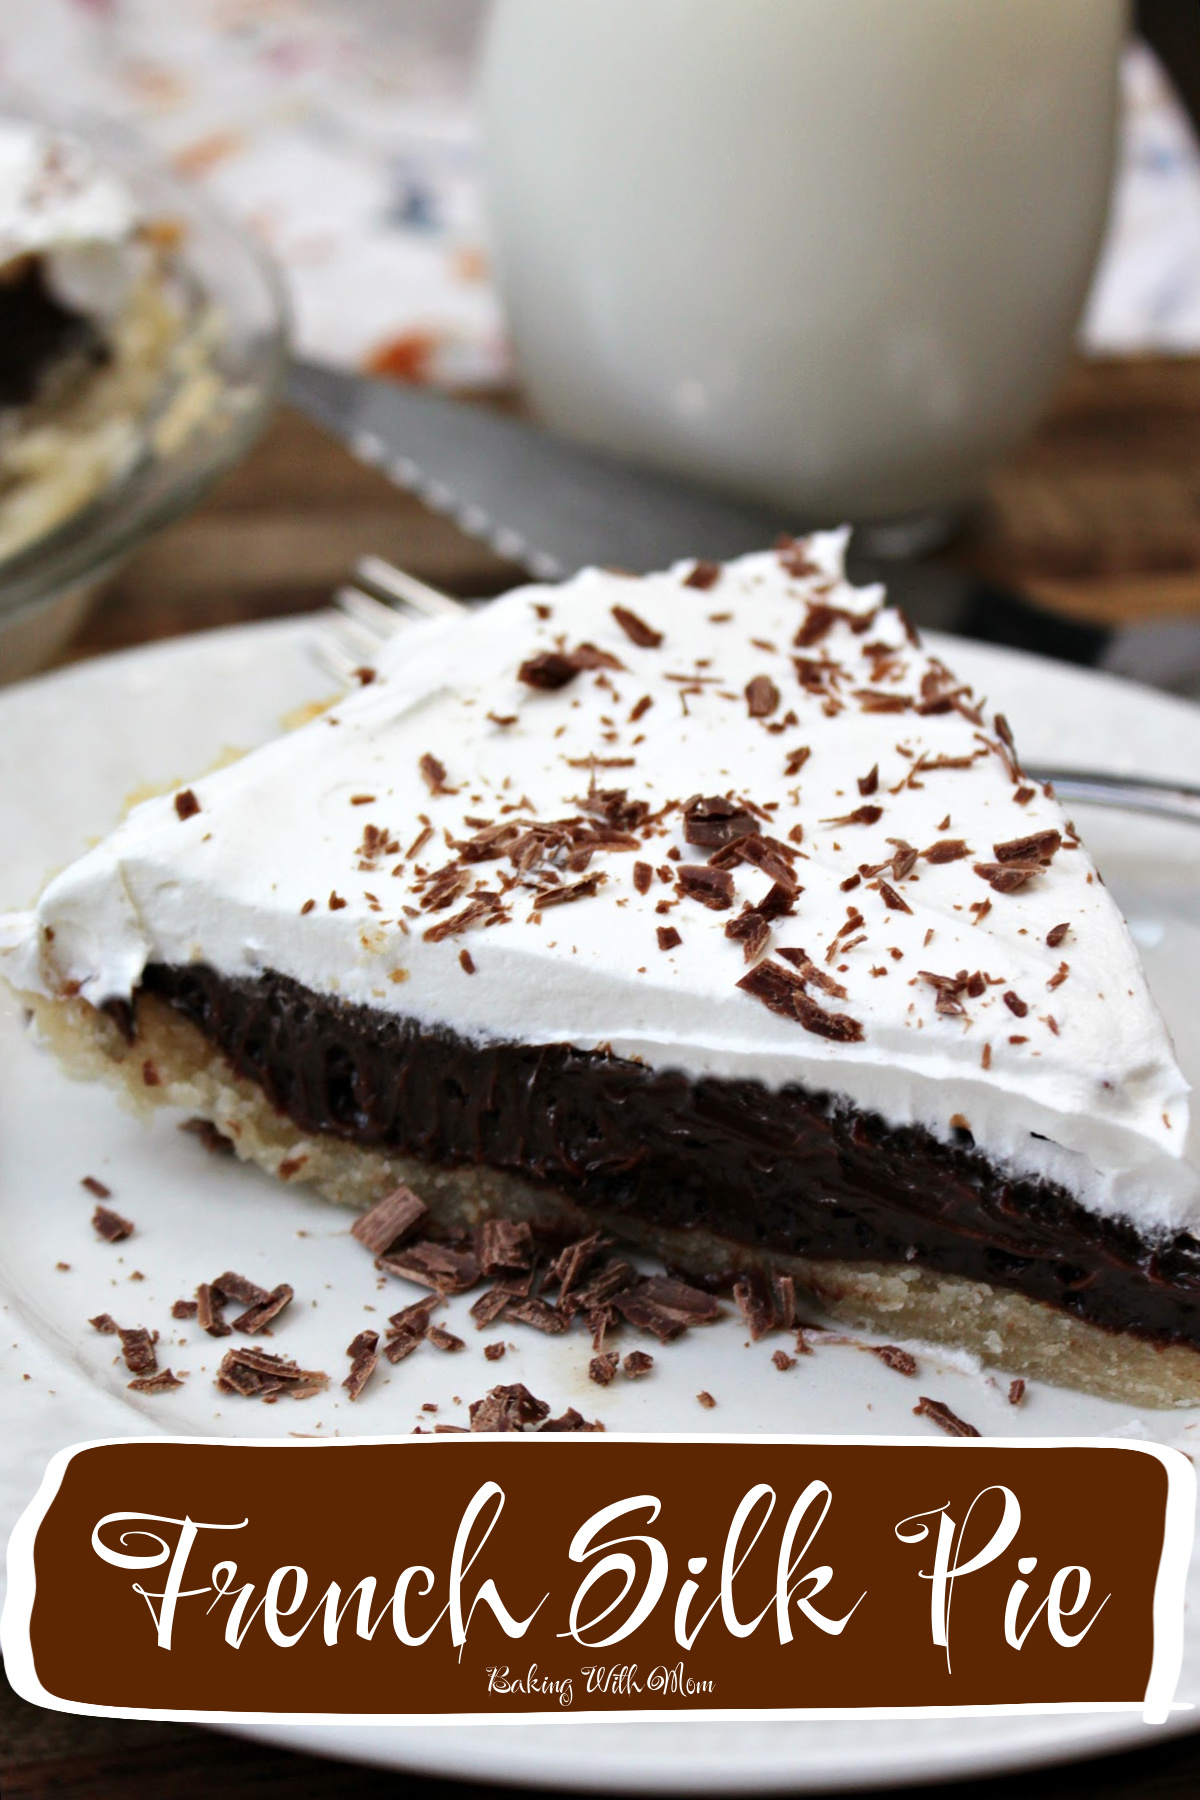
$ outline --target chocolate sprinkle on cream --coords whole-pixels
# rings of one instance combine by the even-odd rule
[[[199,813],[201,809],[199,801],[191,788],[184,788],[174,796],[174,808],[179,820],[185,821]]]
[[[718,563],[710,561],[697,561],[683,583],[685,587],[702,590],[709,590],[717,583],[721,575],[721,567]]]
[[[840,826],[855,825],[874,825],[883,815],[883,809],[880,805],[871,804],[859,807],[852,812],[844,815],[822,819],[821,824]]]
[[[732,905],[734,890],[733,877],[729,872],[706,865],[679,864],[677,871],[677,890],[686,898],[698,901],[705,907],[712,910],[724,910]]]
[[[80,1185],[95,1198],[99,1200],[106,1200],[111,1197],[111,1189],[100,1180],[89,1175],[81,1179]]]
[[[631,610],[622,606],[612,606],[612,615],[621,629],[633,644],[641,648],[658,649],[663,643],[663,634],[650,626]]]
[[[780,703],[780,693],[774,682],[767,675],[757,675],[746,684],[745,696],[751,718],[767,718],[776,711]]]
[[[842,1042],[857,1042],[863,1039],[863,1026],[849,1015],[829,1012],[822,1008],[807,994],[803,977],[770,961],[763,961],[735,984],[759,1000],[773,1012],[793,1019],[815,1035]]]
[[[524,661],[518,670],[518,679],[527,686],[544,691],[556,691],[570,683],[580,672],[579,665],[571,658],[561,653],[545,652]]]

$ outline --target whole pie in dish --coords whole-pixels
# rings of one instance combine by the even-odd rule
[[[16,554],[78,511],[128,471],[144,449],[147,413],[180,347],[184,319],[171,287],[173,226],[142,218],[128,185],[81,141],[32,122],[0,117],[0,559]]]
[[[835,1317],[969,1349],[1011,1370],[1154,1404],[1200,1399],[1200,1182],[1185,1157],[1189,1094],[1122,917],[1053,795],[1023,772],[1010,725],[922,645],[879,587],[855,589],[842,576],[844,536],[829,532],[724,566],[691,563],[642,579],[591,569],[561,587],[526,587],[472,615],[401,631],[362,690],[239,762],[138,807],[112,835],[50,883],[34,911],[4,921],[2,965],[65,1063],[207,1118],[247,1159],[360,1208],[406,1180],[447,1227],[498,1218],[611,1230],[698,1274],[755,1269],[793,1275]]]

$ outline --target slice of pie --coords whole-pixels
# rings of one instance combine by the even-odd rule
[[[1188,1091],[1121,917],[1055,798],[1023,773],[1008,724],[922,647],[879,588],[853,589],[842,577],[843,536],[826,534],[726,566],[688,565],[640,580],[590,569],[561,588],[527,587],[466,618],[398,634],[370,683],[288,737],[133,812],[112,835],[49,885],[35,912],[7,922],[7,973],[66,1062],[211,1120],[244,1157],[358,1207],[410,1181],[443,1224],[496,1216],[611,1229],[695,1272],[764,1267],[792,1274],[837,1317],[965,1347],[1006,1368],[1155,1404],[1200,1398],[1200,1180],[1185,1158]]]

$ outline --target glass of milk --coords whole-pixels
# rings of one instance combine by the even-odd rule
[[[1027,432],[1068,353],[1105,222],[1113,153],[1118,55],[1127,23],[1124,0],[496,0],[486,40],[483,83],[491,210],[499,274],[524,385],[540,417],[564,432],[720,487],[794,508],[798,524],[847,518],[882,522],[946,514],[977,491],[988,468]]]

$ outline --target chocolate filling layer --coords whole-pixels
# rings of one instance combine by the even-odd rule
[[[63,306],[48,290],[41,260],[33,256],[0,275],[0,408],[27,404],[36,397],[51,367],[69,357],[84,356],[95,363],[104,360],[106,352],[92,324],[83,316]]]
[[[688,1077],[565,1045],[472,1044],[453,1033],[322,998],[276,973],[251,980],[225,978],[202,966],[150,966],[143,986],[182,1012],[303,1131],[328,1133],[367,1147],[394,1149],[443,1164],[482,1163],[552,1186],[579,1202],[666,1228],[699,1227],[742,1246],[811,1258],[908,1264],[1011,1288],[1099,1325],[1200,1346],[1200,1243],[1188,1234],[1151,1247],[1128,1223],[1096,1217],[1055,1184],[1006,1178],[975,1150],[968,1133],[952,1148],[920,1128],[890,1129],[881,1118],[795,1086],[774,1093],[754,1081]]]

